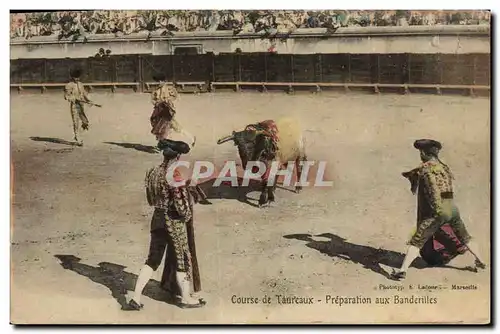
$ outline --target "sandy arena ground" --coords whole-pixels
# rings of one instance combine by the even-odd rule
[[[11,322],[16,323],[121,323],[125,324],[212,323],[488,323],[490,318],[490,270],[475,273],[459,269],[473,263],[468,254],[457,258],[451,265],[458,268],[411,268],[407,280],[401,284],[386,278],[392,267],[401,266],[406,242],[415,225],[416,200],[401,173],[419,164],[418,152],[411,146],[416,138],[431,137],[443,142],[442,158],[454,170],[456,201],[470,232],[479,241],[485,262],[490,263],[490,100],[485,98],[424,95],[304,94],[289,95],[278,93],[220,93],[202,95],[182,95],[178,105],[179,119],[197,138],[197,146],[185,159],[209,159],[219,163],[236,157],[236,148],[230,144],[216,146],[216,139],[245,124],[286,115],[299,116],[303,123],[310,160],[328,160],[326,177],[334,186],[326,188],[306,188],[300,195],[278,188],[276,205],[267,209],[255,208],[258,192],[249,192],[250,204],[239,201],[229,189],[224,190],[222,199],[212,199],[212,205],[197,205],[195,222],[197,250],[204,297],[208,303],[203,309],[184,310],[163,302],[158,286],[163,264],[146,289],[141,312],[123,312],[119,304],[131,297],[137,275],[147,256],[152,209],[147,206],[143,182],[146,169],[160,163],[162,155],[147,153],[147,146],[156,144],[149,125],[150,106],[148,94],[95,93],[92,98],[105,107],[87,109],[92,129],[84,135],[85,147],[74,147],[64,142],[73,140],[70,113],[61,93],[12,95],[11,104],[12,165],[14,171],[11,260]],[[425,296],[436,298],[437,304],[394,304],[394,296]],[[371,298],[371,304],[344,304],[326,303],[328,295]],[[276,295],[314,297],[313,305],[279,305]],[[233,304],[232,295],[240,297],[271,297],[271,304]],[[64,269],[56,255],[79,257],[72,270]],[[453,284],[474,285],[478,289],[459,291],[451,289]],[[376,304],[376,297],[389,297],[390,305]],[[403,291],[380,289],[381,285],[402,287]],[[439,285],[440,289],[419,289],[419,285]]]

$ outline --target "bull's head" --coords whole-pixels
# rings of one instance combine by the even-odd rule
[[[255,139],[256,135],[256,131],[250,130],[245,130],[241,131],[233,131],[232,134],[221,138],[217,141],[218,146],[219,145],[232,140],[237,147],[239,143],[253,142]]]
[[[221,138],[217,142],[218,146],[219,145],[229,141],[233,141],[234,145],[238,147],[238,151],[242,162],[243,168],[246,169],[247,161],[255,161],[260,160],[265,148],[265,140],[264,135],[252,129],[247,129],[240,131],[233,131],[232,134]]]

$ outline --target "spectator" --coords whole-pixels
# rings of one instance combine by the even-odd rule
[[[255,31],[254,26],[251,21],[249,17],[245,17],[244,19],[244,23],[242,27],[242,31],[245,33],[254,33]]]
[[[218,12],[216,11],[212,11],[209,21],[209,26],[208,31],[216,31],[219,27],[221,23],[221,18]]]

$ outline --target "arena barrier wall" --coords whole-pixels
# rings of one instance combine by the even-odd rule
[[[309,87],[317,91],[330,87],[339,87],[347,89],[359,87],[372,88],[376,93],[382,88],[396,88],[406,92],[414,88],[425,88],[432,89],[439,93],[442,89],[485,90],[490,90],[490,54],[323,54],[299,55],[264,53],[209,55],[122,55],[101,59],[96,58],[78,59],[21,59],[11,60],[11,87],[21,90],[25,88],[41,88],[62,87],[69,81],[69,69],[76,66],[84,70],[82,80],[92,88],[105,87],[114,90],[119,87],[130,87],[139,92],[148,91],[155,83],[153,79],[154,72],[164,72],[169,82],[175,82],[181,91],[188,90],[201,92],[212,91],[218,88],[227,87],[237,90],[248,87],[266,90],[274,87],[292,91],[296,87]]]

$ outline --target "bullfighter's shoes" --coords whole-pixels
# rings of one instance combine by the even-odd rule
[[[184,302],[180,301],[177,304],[177,306],[183,309],[190,308],[200,308],[206,305],[206,301],[201,298],[200,298],[196,304],[182,303]]]
[[[394,271],[390,274],[390,278],[394,280],[404,280],[406,277],[406,272],[402,271],[396,271],[392,270]]]
[[[137,311],[141,310],[144,306],[144,304],[140,304],[140,306],[135,300],[131,299],[127,305],[127,307],[122,308],[122,310],[131,311]]]
[[[484,269],[486,268],[486,264],[485,264],[479,260],[477,258],[475,261],[475,267],[480,269]]]

